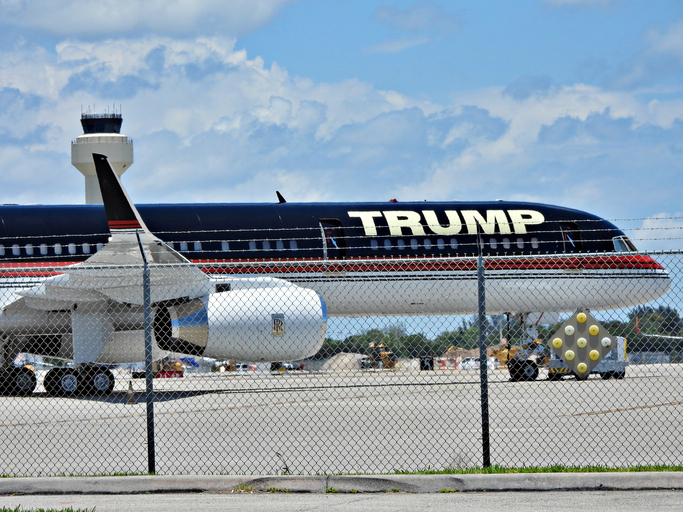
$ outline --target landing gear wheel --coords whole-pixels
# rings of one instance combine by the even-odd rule
[[[4,388],[5,393],[14,396],[28,396],[32,394],[35,389],[37,383],[35,374],[31,369],[24,367],[19,368],[13,367],[5,369]]]
[[[109,369],[103,368],[92,368],[84,371],[86,388],[88,393],[100,396],[109,394],[114,390],[115,380],[113,373]]]
[[[46,389],[49,394],[64,396],[74,396],[78,394],[82,385],[80,376],[77,370],[68,368],[58,368],[50,371],[46,377],[46,382],[53,371],[54,373],[50,380],[54,379],[54,382],[46,383]]]

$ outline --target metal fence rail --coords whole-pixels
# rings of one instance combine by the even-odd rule
[[[228,264],[205,262],[199,265],[212,279],[211,288],[182,300],[169,300],[155,292],[157,285],[189,287],[187,267],[149,264],[149,286],[143,285],[144,267],[79,265],[76,270],[52,266],[3,266],[1,327],[3,364],[0,424],[1,475],[43,475],[133,473],[235,473],[264,474],[371,473],[471,467],[489,463],[506,466],[601,465],[613,467],[681,463],[683,448],[678,440],[683,421],[683,252],[482,258],[486,313],[478,317],[478,258],[389,259],[244,262]],[[573,312],[586,310],[618,343],[600,372],[580,379],[552,354],[552,342]],[[537,376],[511,375],[511,359],[533,356]],[[487,391],[487,417],[482,418],[482,391]]]

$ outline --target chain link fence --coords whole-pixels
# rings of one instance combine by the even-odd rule
[[[482,466],[486,446],[490,463],[504,466],[601,465],[612,467],[681,463],[683,450],[678,438],[683,424],[683,292],[683,252],[484,258],[485,316],[478,318],[477,258],[383,259],[345,261],[201,263],[212,287],[185,300],[170,299],[155,291],[162,284],[180,289],[192,287],[192,271],[181,265],[150,265],[148,295],[143,287],[145,268],[139,266],[62,268],[4,264],[1,326],[3,364],[0,421],[1,473],[7,475],[77,475],[154,472],[168,474],[288,474],[373,473]],[[563,323],[578,309],[590,313],[615,340],[614,348],[588,378],[578,378],[551,347]],[[482,411],[488,414],[488,426],[482,427]]]

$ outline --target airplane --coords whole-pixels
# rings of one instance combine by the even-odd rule
[[[474,314],[477,310],[477,255],[486,254],[487,312],[526,315],[530,312],[620,309],[646,303],[665,295],[670,285],[669,273],[653,258],[638,253],[629,238],[612,223],[583,211],[536,203],[496,201],[490,202],[287,203],[278,192],[278,204],[189,204],[133,205],[104,155],[93,155],[105,205],[0,206],[0,282],[8,292],[0,303],[4,386],[19,394],[31,393],[36,377],[11,365],[18,352],[72,359],[77,368],[53,370],[46,379],[48,393],[67,395],[89,391],[106,392],[113,387],[113,376],[104,365],[144,360],[139,268],[112,271],[112,264],[141,265],[145,256],[153,260],[153,283],[155,358],[171,352],[222,359],[265,361],[297,360],[315,353],[323,343],[327,316],[422,315]],[[95,324],[95,342],[87,329]]]

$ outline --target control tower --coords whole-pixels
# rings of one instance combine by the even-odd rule
[[[84,134],[76,138],[72,143],[71,149],[72,163],[85,177],[85,204],[103,204],[92,154],[97,153],[106,155],[113,170],[120,176],[133,164],[133,141],[121,133],[122,115],[118,113],[88,114],[81,114],[81,122]]]

